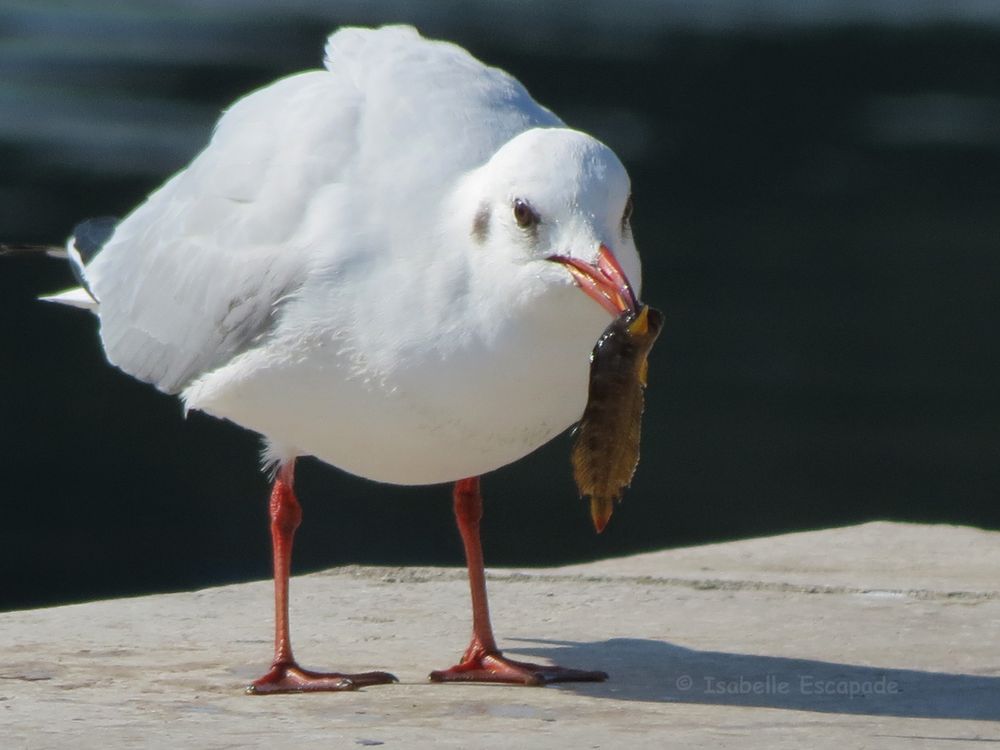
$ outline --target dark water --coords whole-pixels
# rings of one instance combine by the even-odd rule
[[[1000,293],[1000,31],[995,4],[955,3],[951,17],[937,22],[926,4],[871,3],[865,16],[829,13],[829,3],[768,3],[757,18],[719,0],[692,16],[691,4],[634,2],[610,20],[601,5],[528,7],[478,4],[428,6],[302,3],[280,14],[270,6],[175,2],[156,4],[20,3],[0,10],[0,240],[60,242],[79,217],[126,211],[202,146],[219,111],[235,97],[284,73],[318,65],[325,35],[340,22],[418,21],[426,34],[447,36],[518,76],[542,103],[615,147],[632,173],[636,199],[634,229],[645,261],[645,296],[667,314],[667,326],[653,355],[642,465],[607,532],[596,538],[572,482],[567,438],[486,479],[485,553],[492,564],[543,564],[878,518],[972,524],[1000,530]],[[268,576],[267,483],[258,472],[255,437],[197,414],[183,421],[178,404],[104,365],[92,319],[34,302],[35,295],[70,284],[69,272],[55,263],[6,258],[0,265],[0,463],[4,470],[0,540],[0,609]],[[295,557],[298,570],[350,562],[460,563],[447,487],[409,489],[377,486],[307,461],[301,467],[300,491],[306,514]]]

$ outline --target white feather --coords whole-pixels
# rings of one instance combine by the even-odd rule
[[[55,294],[38,297],[42,301],[56,303],[70,306],[90,311],[96,314],[99,309],[99,305],[89,293],[81,287],[76,287]]]
[[[109,361],[166,391],[182,390],[186,406],[232,420],[266,436],[273,461],[307,453],[371,479],[410,484],[440,482],[480,474],[517,459],[558,434],[578,418],[584,407],[590,349],[609,319],[598,305],[576,290],[566,269],[543,259],[556,252],[592,257],[599,242],[610,243],[638,286],[638,258],[630,238],[622,238],[620,216],[629,191],[627,174],[609,149],[588,136],[561,128],[561,121],[534,101],[517,81],[450,44],[425,40],[409,27],[375,29],[344,29],[330,36],[326,69],[287,77],[236,102],[222,118],[208,147],[121,223],[85,272],[100,307],[101,334]],[[512,222],[509,201],[521,189],[529,191],[548,219],[532,240]],[[493,206],[488,239],[476,242],[470,232],[481,207]]]

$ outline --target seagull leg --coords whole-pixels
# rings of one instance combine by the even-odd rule
[[[274,483],[270,500],[270,509],[275,591],[275,646],[274,657],[270,670],[245,688],[248,694],[354,690],[361,687],[398,681],[393,675],[383,672],[372,672],[356,674],[320,673],[302,669],[293,656],[290,638],[288,603],[289,575],[294,534],[301,522],[301,508],[293,490],[294,470],[294,458],[280,468]]]
[[[602,681],[608,678],[605,672],[579,670],[517,661],[504,657],[498,648],[493,633],[489,615],[480,532],[480,522],[482,515],[482,502],[478,476],[456,482],[453,493],[455,516],[465,549],[472,598],[473,626],[472,639],[459,664],[445,670],[435,671],[430,674],[430,680],[435,682],[458,681],[511,683],[536,686],[555,682]]]

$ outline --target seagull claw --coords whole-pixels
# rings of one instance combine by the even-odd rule
[[[449,669],[433,671],[428,678],[433,682],[479,682],[517,684],[529,686],[538,686],[561,682],[600,682],[608,679],[607,672],[583,670],[518,661],[504,657],[500,652],[476,654]]]
[[[315,672],[303,669],[293,662],[274,664],[268,672],[247,686],[245,692],[249,695],[260,695],[276,693],[351,691],[372,685],[398,682],[397,678],[390,673],[377,671],[351,674]]]

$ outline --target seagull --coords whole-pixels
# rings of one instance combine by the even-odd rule
[[[587,403],[590,352],[611,318],[639,309],[640,263],[630,228],[632,204],[629,176],[614,151],[537,104],[518,80],[451,43],[425,39],[412,27],[342,28],[328,38],[324,68],[290,75],[239,99],[222,115],[206,148],[122,220],[102,216],[79,224],[64,249],[80,286],[44,299],[87,309],[99,318],[101,340],[109,363],[198,410],[254,431],[263,437],[263,462],[274,478],[269,507],[275,592],[275,646],[271,668],[246,688],[251,694],[347,690],[396,681],[387,671],[350,674],[304,670],[292,654],[288,609],[292,545],[302,515],[293,484],[296,458],[308,455],[371,481],[401,485],[452,483],[455,518],[465,549],[472,600],[472,640],[457,665],[430,673],[431,681],[482,681],[533,685],[607,679],[604,673],[516,661],[500,652],[490,623],[480,533],[480,476],[522,458],[578,421]]]

